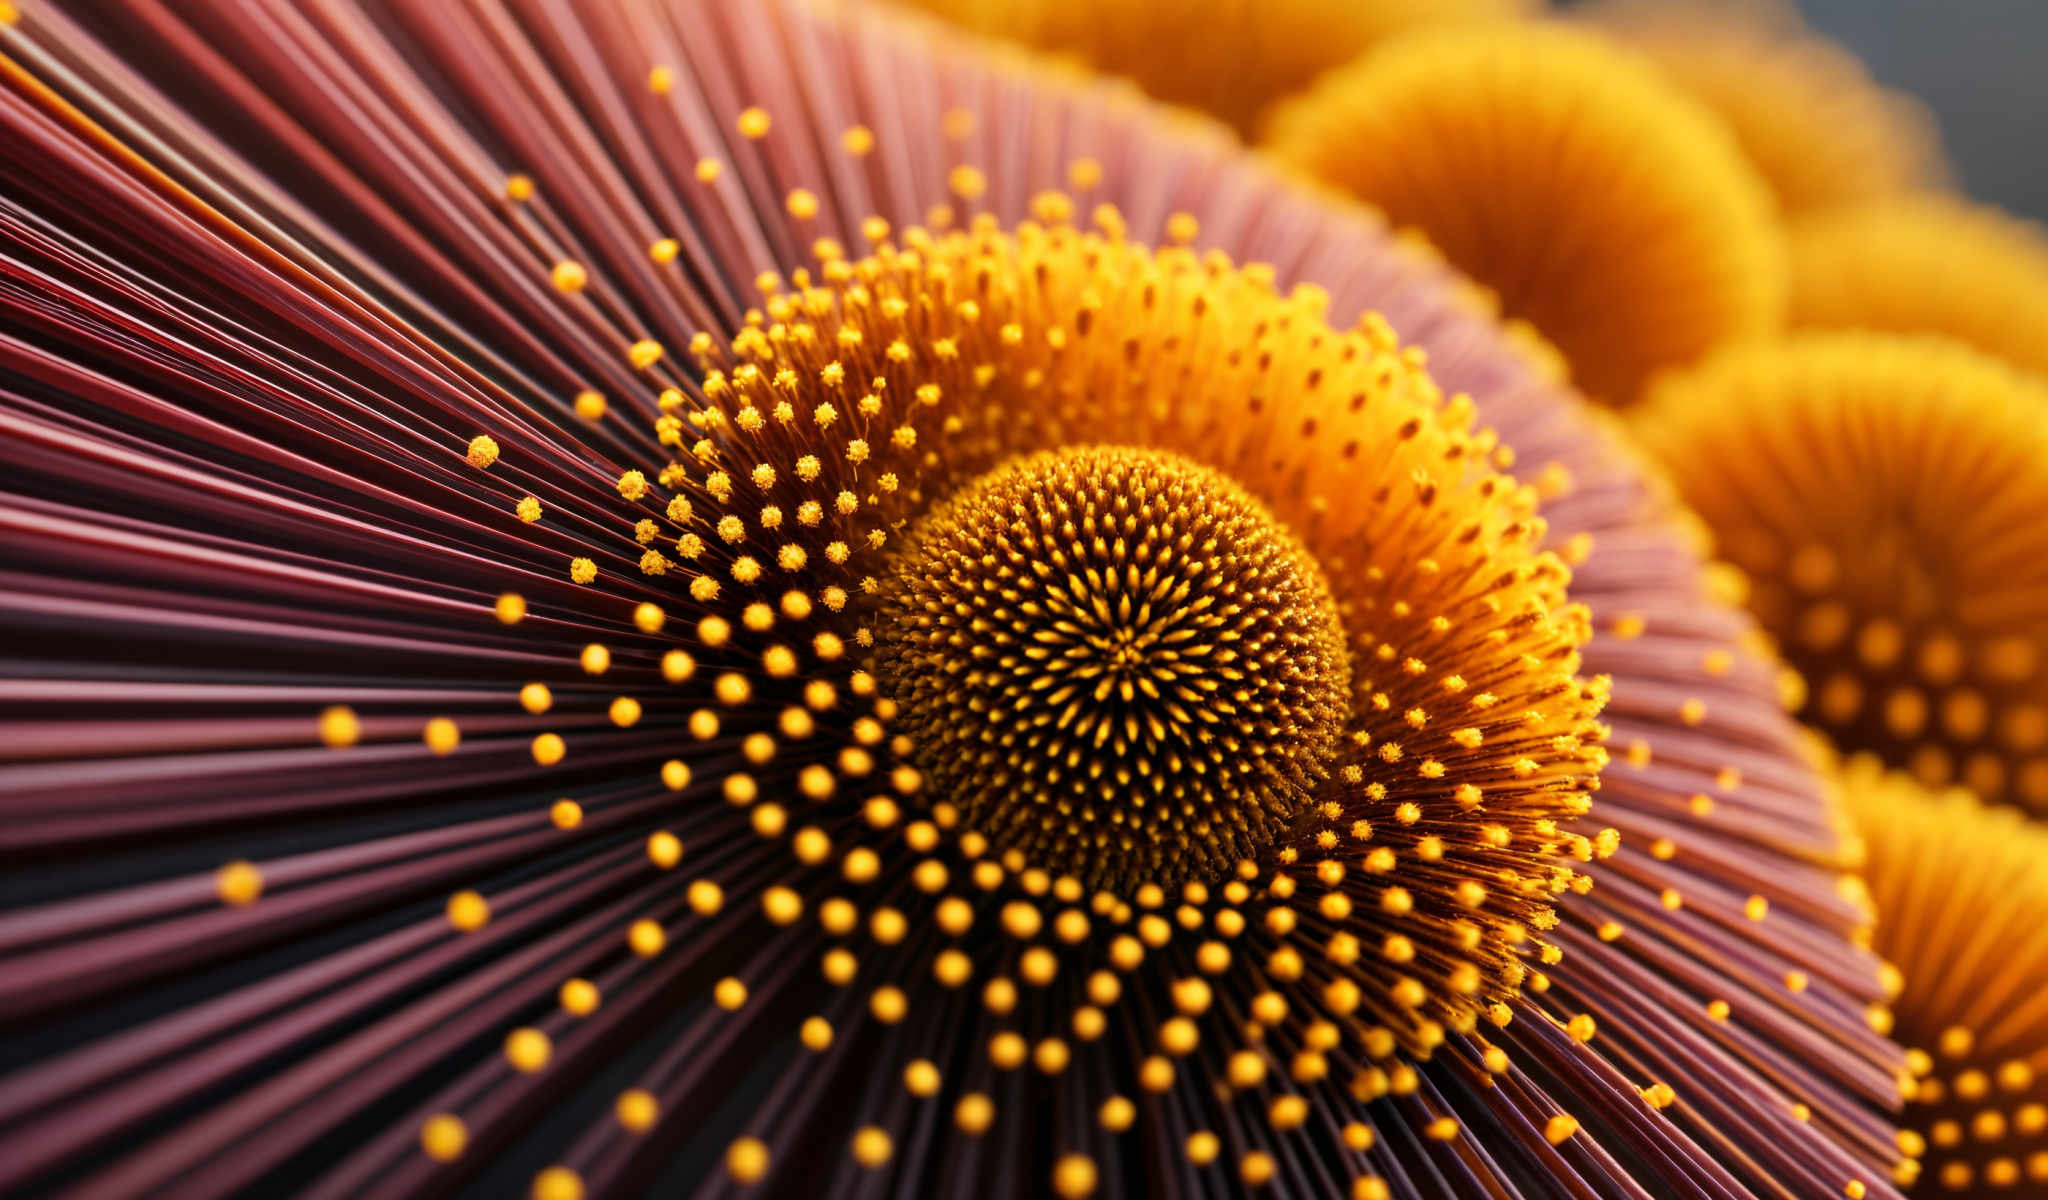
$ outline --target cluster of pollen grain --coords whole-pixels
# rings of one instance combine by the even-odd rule
[[[1570,571],[1544,550],[1536,492],[1499,473],[1512,458],[1376,316],[1335,330],[1318,291],[1276,292],[1271,270],[1176,246],[1155,251],[1127,242],[1114,208],[1075,228],[1069,198],[1048,192],[1013,232],[984,219],[949,233],[863,222],[865,257],[821,239],[814,268],[761,277],[762,303],[727,342],[701,335],[677,351],[623,330],[619,350],[659,398],[655,434],[669,457],[620,472],[621,540],[565,564],[573,582],[600,587],[598,561],[625,557],[674,601],[639,604],[632,624],[657,646],[661,690],[612,700],[611,719],[682,740],[660,777],[669,790],[732,805],[751,830],[844,886],[815,904],[779,883],[756,897],[771,925],[816,919],[836,942],[820,962],[827,983],[866,992],[869,1019],[902,1023],[929,986],[980,989],[997,1070],[1064,1071],[1074,1045],[1137,1026],[1136,1087],[1166,1090],[1183,1055],[1217,1053],[1230,1037],[1308,1090],[1341,1072],[1356,1097],[1413,1088],[1400,1054],[1424,1054],[1542,980],[1553,901],[1614,838],[1579,831],[1602,763],[1604,682],[1576,676],[1589,621],[1564,595]],[[902,571],[916,522],[943,499],[1018,456],[1079,444],[1112,444],[1193,500],[1163,512],[1151,494],[1101,495],[1097,510],[1162,530],[1146,553],[1187,597],[1138,618],[1144,584],[1088,578],[1140,549],[1050,529],[1006,538],[1014,576],[1054,571],[1072,607],[1025,645],[1010,626],[965,620],[926,661],[1002,659],[1005,644],[1074,658],[1036,668],[1069,774],[1095,789],[1048,798],[1061,820],[1020,820],[1028,804],[948,794],[992,784],[918,744],[947,732],[886,658],[907,635]],[[663,954],[678,920],[721,910],[726,885],[708,874],[687,883],[688,912],[649,913],[620,934],[636,956]],[[1134,826],[1166,830],[1176,855],[1101,834],[1157,780],[1168,790]],[[850,942],[897,946],[927,920],[940,941],[885,981]],[[995,1116],[987,1093],[957,1096],[956,1125],[978,1135]],[[646,846],[653,869],[689,871],[681,840],[660,832]],[[543,766],[576,759],[572,740],[547,732],[533,746]],[[1270,1106],[1276,1132],[1301,1128],[1304,1098],[1290,1093]],[[617,679],[607,647],[580,656],[582,678]],[[535,685],[520,694],[529,714],[553,711],[552,693]],[[1130,1100],[1112,1096],[1102,1126],[1128,1129]],[[919,1097],[944,1086],[929,1070],[905,1078]],[[801,1035],[816,1050],[835,1036],[822,1017]],[[1087,980],[1081,994],[1047,987],[1077,968]],[[1018,760],[1050,792],[1053,762]],[[1112,774],[1133,784],[1120,798],[1094,786]]]
[[[1241,861],[1259,858],[1302,815],[1335,754],[1350,709],[1347,646],[1321,573],[1304,551],[1242,488],[1184,458],[1152,450],[1090,447],[1047,452],[1007,463],[936,506],[913,530],[882,586],[873,673],[901,708],[897,728],[910,737],[929,785],[995,842],[1095,888],[1221,880]]]
[[[1927,1194],[1970,1196],[2024,1195],[2048,1186],[2048,1022],[2040,1003],[2040,981],[2048,970],[2048,941],[2041,933],[2048,910],[2048,836],[2014,809],[1989,807],[1965,790],[1932,791],[1866,754],[1838,765],[1842,792],[1864,838],[1869,889],[1879,914],[1874,947],[1890,961],[1891,1005],[1875,1013],[1875,1023],[1907,1047],[1906,1111],[1898,1145],[1903,1157],[1895,1178]]]
[[[2033,532],[2048,497],[2048,395],[2003,366],[1958,346],[1890,334],[1808,334],[1779,346],[1736,349],[1663,386],[1640,418],[1644,438],[1666,459],[1688,500],[1713,528],[1724,554],[1750,577],[1750,604],[1804,680],[1804,714],[1846,749],[1875,751],[1932,787],[1960,782],[1982,795],[2048,810],[2048,553]]]

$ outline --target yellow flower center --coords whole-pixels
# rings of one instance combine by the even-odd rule
[[[1224,477],[1175,455],[1141,449],[1085,448],[1018,459],[969,484],[924,519],[884,584],[874,668],[930,783],[988,835],[1092,886],[1216,880],[1244,859],[1257,858],[1302,811],[1332,763],[1348,712],[1350,671],[1341,627],[1319,568],[1258,502]]]

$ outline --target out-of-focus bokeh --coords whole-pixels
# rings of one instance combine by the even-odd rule
[[[2048,43],[2048,4],[2038,0],[1798,0],[1809,24],[1839,41],[1861,58],[1877,81],[1918,96],[1937,118],[1947,151],[1964,188],[1972,196],[2036,219],[2048,219],[2048,164],[2039,152],[2048,139],[2048,73],[2040,68]]]

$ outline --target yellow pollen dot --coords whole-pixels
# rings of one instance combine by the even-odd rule
[[[963,1132],[971,1136],[978,1136],[986,1131],[993,1122],[995,1111],[993,1101],[985,1094],[976,1092],[963,1095],[956,1105],[954,1118],[956,1126]]]
[[[664,679],[671,684],[686,682],[695,673],[695,660],[685,651],[672,649],[664,653],[661,662],[661,669]]]
[[[659,831],[650,835],[647,840],[647,851],[649,859],[658,867],[665,870],[673,868],[679,862],[683,852],[683,845],[675,835],[666,831]]]
[[[965,200],[971,201],[977,199],[986,191],[987,185],[986,177],[978,168],[968,165],[961,165],[953,168],[948,174],[948,185],[953,194]]]
[[[318,729],[320,740],[329,747],[337,749],[351,747],[359,741],[361,734],[361,724],[353,710],[345,706],[334,706],[323,710],[318,719]]]
[[[722,165],[718,160],[707,157],[699,160],[695,166],[694,171],[695,176],[701,183],[708,184],[715,182],[722,174]]]
[[[566,830],[575,828],[581,824],[584,814],[581,806],[572,799],[559,799],[550,806],[550,820],[558,828]]]
[[[504,592],[498,597],[494,607],[495,615],[500,622],[507,625],[515,624],[522,620],[526,613],[526,604],[522,595],[512,592]]]
[[[609,669],[611,662],[611,656],[607,647],[597,643],[592,643],[585,646],[579,656],[580,665],[587,674],[600,675]]]
[[[644,1133],[653,1127],[659,1117],[659,1104],[655,1097],[644,1089],[627,1089],[618,1096],[614,1106],[614,1113],[621,1126],[633,1133]]]
[[[547,1035],[539,1030],[523,1026],[509,1034],[504,1045],[504,1052],[508,1063],[520,1072],[529,1074],[537,1072],[546,1066],[552,1054],[552,1044]]]
[[[768,1147],[759,1139],[750,1136],[737,1139],[729,1146],[725,1159],[726,1171],[735,1182],[744,1185],[756,1183],[766,1176],[770,1165],[770,1155]]]
[[[827,953],[822,960],[822,973],[827,980],[837,986],[846,986],[850,984],[856,973],[858,965],[856,958],[844,949],[835,948]]]
[[[588,285],[588,273],[581,263],[565,260],[555,264],[551,272],[551,281],[556,289],[566,294],[573,294],[581,291]]]
[[[535,186],[531,178],[523,174],[516,173],[506,177],[503,186],[503,192],[506,198],[515,202],[523,202],[532,198],[535,193]]]
[[[665,614],[659,606],[649,602],[644,602],[635,607],[634,623],[641,632],[652,635],[658,633],[665,623]]]
[[[658,954],[665,948],[666,936],[661,926],[652,920],[643,918],[632,923],[628,930],[627,939],[629,947],[638,957],[650,958]]]
[[[488,903],[482,895],[473,890],[463,890],[452,894],[446,905],[447,918],[453,927],[462,932],[474,932],[484,927],[490,921],[491,913]]]
[[[593,560],[586,557],[576,557],[571,559],[570,570],[570,577],[573,583],[588,585],[596,578],[597,568]]]
[[[429,719],[423,730],[423,741],[434,754],[444,756],[453,752],[460,743],[460,730],[456,723],[447,717]]]
[[[586,1191],[581,1177],[571,1169],[561,1166],[550,1166],[537,1173],[533,1181],[530,1200],[585,1200]]]
[[[768,112],[758,107],[748,107],[741,112],[736,121],[736,127],[743,136],[753,140],[758,140],[766,136],[770,129],[771,121]]]
[[[217,870],[215,876],[215,893],[221,902],[231,907],[246,907],[256,902],[263,892],[264,880],[258,867],[245,860],[238,860],[226,864]]]
[[[500,456],[500,448],[497,442],[487,435],[478,435],[471,440],[466,449],[466,459],[470,465],[480,469],[487,469],[496,463]]]
[[[1055,1164],[1052,1175],[1052,1184],[1055,1194],[1065,1200],[1084,1200],[1094,1194],[1099,1184],[1099,1173],[1095,1161],[1086,1154],[1070,1153],[1060,1157]]]
[[[430,1117],[421,1125],[420,1143],[423,1150],[429,1157],[442,1162],[451,1162],[461,1155],[468,1143],[468,1132],[465,1123],[453,1114],[441,1113]]]
[[[566,981],[558,989],[558,1001],[563,1010],[573,1016],[581,1017],[589,1015],[597,1010],[601,1002],[601,994],[595,983],[577,976]]]
[[[780,925],[788,925],[801,918],[803,907],[802,899],[796,892],[786,887],[777,886],[764,891],[762,898],[763,913],[771,922]]]

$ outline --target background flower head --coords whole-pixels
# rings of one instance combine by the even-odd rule
[[[1794,8],[1770,2],[1711,4],[1687,0],[1613,0],[1582,7],[1579,13],[1627,47],[1653,60],[1663,74],[1725,121],[1747,159],[1766,180],[1782,214],[1793,219],[1845,205],[1925,190],[1947,178],[1934,122],[1913,98],[1878,86],[1861,63],[1840,46],[1804,28]]]
[[[1498,294],[1504,313],[1527,321],[1561,350],[1576,383],[1597,399],[1631,403],[1652,370],[1691,361],[1724,340],[1765,334],[1782,323],[1785,299],[1784,253],[1767,189],[1717,116],[1660,77],[1652,63],[1587,31],[1528,22],[1467,31],[1420,31],[1384,45],[1276,109],[1263,141],[1278,158],[1379,208],[1395,223],[1419,229],[1451,262]]]
[[[2048,1067],[2038,985],[2043,970],[2039,910],[2048,889],[2041,876],[2048,859],[2048,835],[2012,809],[1988,806],[1964,789],[1929,789],[1902,772],[1888,771],[1873,756],[1857,755],[1839,765],[1840,786],[1868,847],[1867,878],[1881,916],[1874,945],[1898,969],[1901,990],[1891,1006],[1917,1082],[1901,1142],[1923,1162],[1915,1195],[2007,1196],[2048,1181],[2048,1089],[2041,1081]]]
[[[2048,717],[2040,669],[2045,603],[2037,514],[2048,495],[2043,442],[2047,398],[2024,376],[1997,361],[1942,339],[1863,333],[1813,333],[1779,343],[1727,349],[1694,372],[1665,381],[1640,416],[1639,430],[1717,536],[1722,552],[1751,578],[1750,604],[1804,677],[1808,718],[1847,749],[1873,751],[1932,787],[1961,782],[1986,797],[2040,806],[2048,795]]]
[[[1987,207],[1936,196],[1904,196],[1847,207],[1792,224],[1787,234],[1792,270],[1791,325],[1811,329],[1858,329],[1946,336],[2040,376],[2048,367],[2048,240],[2038,226]]]

